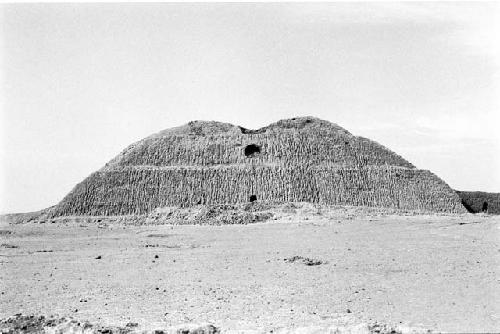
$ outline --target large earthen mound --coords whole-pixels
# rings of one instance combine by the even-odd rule
[[[92,174],[79,184],[57,205],[50,209],[50,216],[85,215],[111,215],[144,214],[161,207],[245,203],[251,201],[308,202],[332,205],[356,205],[442,212],[465,212],[458,195],[443,181],[429,171],[418,169],[400,156],[371,140],[353,135],[337,125],[317,118],[304,117],[283,120],[257,130],[251,130],[225,123],[196,121],[183,126],[165,130],[132,144],[102,168]]]

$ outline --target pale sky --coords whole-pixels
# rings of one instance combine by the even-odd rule
[[[371,3],[310,3],[246,4],[242,3],[164,4],[158,3],[118,4],[14,4],[1,6],[0,57],[2,114],[0,120],[0,212],[18,212],[38,210],[56,204],[79,182],[103,165],[131,143],[158,131],[196,120],[217,120],[255,129],[284,118],[310,115],[334,122],[356,135],[365,136],[386,146],[422,169],[429,169],[455,189],[500,192],[500,7],[498,3],[473,2]]]

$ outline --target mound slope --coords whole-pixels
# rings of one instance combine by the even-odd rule
[[[284,202],[308,202],[339,205],[357,205],[443,212],[466,212],[458,196],[447,184],[429,171],[418,169],[400,156],[371,140],[353,135],[338,125],[312,117],[285,119],[255,131],[225,123],[194,121],[180,127],[165,130],[132,144],[104,166],[81,182],[57,205],[50,209],[50,216],[81,215],[115,215],[148,213],[159,207],[243,203],[253,200],[260,200]]]

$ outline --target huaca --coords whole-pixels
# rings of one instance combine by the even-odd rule
[[[89,215],[115,215],[144,214],[161,207],[244,203],[254,201],[297,202],[308,202],[324,204],[381,207],[439,212],[466,212],[457,194],[445,182],[429,171],[415,168],[411,163],[376,142],[352,134],[335,124],[312,117],[302,117],[282,120],[257,130],[250,130],[242,127],[220,122],[194,121],[182,126],[165,130],[132,144],[104,166],[81,182],[57,205],[50,210],[52,216]]]

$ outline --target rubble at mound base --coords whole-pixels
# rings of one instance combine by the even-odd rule
[[[182,324],[165,328],[149,330],[145,330],[140,328],[138,323],[129,323],[123,327],[117,326],[102,326],[97,324],[93,324],[86,321],[82,322],[72,318],[63,318],[27,315],[18,314],[5,319],[0,320],[0,333],[5,334],[38,334],[42,333],[51,334],[168,334],[222,334],[226,333],[253,334],[267,333],[267,331],[261,331],[254,329],[223,329],[207,323],[198,324],[194,323]],[[331,325],[314,325],[289,328],[279,328],[273,329],[272,333],[285,334],[316,334],[323,333],[346,334],[413,334],[434,333],[430,330],[427,330],[422,328],[404,325],[389,325],[376,322],[368,323],[353,323],[352,319],[346,320],[341,318],[333,321]]]

